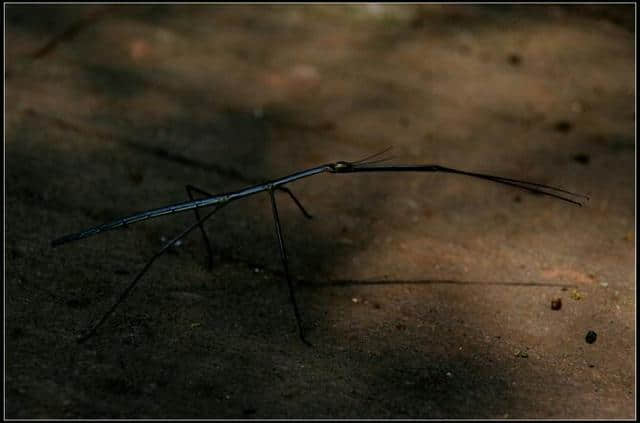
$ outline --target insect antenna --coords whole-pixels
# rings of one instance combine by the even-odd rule
[[[364,162],[357,164],[352,165],[355,167],[361,166],[365,166],[378,163],[387,162],[396,158],[396,156],[387,156],[389,157],[384,157],[371,161]]]
[[[389,151],[394,147],[391,145],[381,151],[366,157],[357,161],[351,162],[351,165],[355,165],[360,164],[367,161],[379,156],[380,156]]]

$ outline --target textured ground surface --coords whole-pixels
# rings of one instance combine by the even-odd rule
[[[634,7],[446,6],[91,6],[8,6],[6,10],[6,253],[6,416],[16,418],[142,417],[215,417],[632,418],[635,414],[635,350]],[[316,219],[305,220],[286,196],[279,197],[283,225],[299,298],[312,349],[299,342],[280,265],[268,198],[265,194],[230,205],[207,224],[215,254],[214,270],[207,270],[201,236],[195,232],[182,245],[161,258],[96,337],[80,346],[74,336],[102,314],[161,243],[194,220],[191,213],[158,219],[54,249],[48,243],[56,237],[146,209],[186,200],[186,183],[219,193],[335,160],[355,160],[393,144],[397,162],[439,164],[552,184],[592,195],[583,208],[465,177],[442,175],[321,175],[290,185]],[[598,334],[595,344],[584,342],[589,329]],[[555,312],[549,304],[560,297],[563,307]]]

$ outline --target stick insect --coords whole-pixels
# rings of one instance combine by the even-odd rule
[[[472,172],[431,164],[423,165],[381,164],[388,161],[393,157],[381,158],[391,147],[354,162],[339,161],[322,165],[304,170],[273,180],[234,191],[215,195],[191,185],[186,185],[189,201],[166,206],[141,212],[53,240],[51,244],[55,247],[69,242],[76,241],[105,232],[157,217],[194,210],[196,221],[164,245],[145,265],[119,296],[112,306],[103,314],[100,320],[77,338],[78,342],[83,342],[95,334],[107,319],[126,298],[155,261],[175,244],[197,228],[202,234],[208,257],[209,268],[212,268],[213,257],[210,243],[203,224],[219,210],[234,201],[266,191],[270,199],[278,247],[300,338],[306,345],[311,345],[306,338],[299,309],[296,300],[294,286],[289,270],[289,264],[276,201],[275,192],[279,191],[288,194],[306,218],[312,218],[297,198],[286,185],[301,179],[324,173],[345,174],[368,172],[437,172],[464,175],[514,187],[536,194],[544,195],[582,207],[579,198],[589,200],[588,196],[578,194],[559,188],[537,183],[486,174]],[[213,207],[208,213],[201,215],[200,210]],[[194,199],[193,192],[200,194],[204,198]]]

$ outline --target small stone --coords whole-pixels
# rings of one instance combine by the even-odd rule
[[[517,66],[521,64],[522,60],[521,56],[517,54],[513,53],[515,54],[510,54],[508,57],[508,62],[513,66]]]
[[[578,153],[573,156],[574,161],[575,161],[584,165],[588,164],[590,161],[590,157],[588,154],[582,153]]]
[[[583,297],[583,296],[580,292],[575,289],[573,289],[571,293],[571,298],[574,300],[578,301],[582,299]]]
[[[587,343],[592,344],[596,341],[597,337],[597,336],[596,332],[590,330],[586,335],[585,339]]]
[[[352,297],[352,302],[356,304],[359,303],[359,299],[355,297],[353,299]]]
[[[561,298],[556,298],[551,301],[551,309],[554,310],[560,310],[562,306],[562,302]]]
[[[447,372],[446,375],[447,377],[452,378],[453,376],[454,375],[450,372]]]
[[[601,282],[600,285],[601,286],[606,288],[609,285],[608,282]]]
[[[565,120],[560,120],[554,125],[554,129],[559,132],[566,133],[570,132],[572,130],[573,126],[574,125],[570,122]]]

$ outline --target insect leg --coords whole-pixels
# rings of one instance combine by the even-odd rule
[[[200,231],[201,231],[207,252],[208,260],[208,267],[211,271],[213,267],[213,255],[209,239],[204,228],[204,226],[200,220],[200,216],[198,208],[194,208],[196,219],[199,223]],[[193,191],[205,196],[209,197],[214,195],[203,190],[191,185],[186,185],[186,189],[190,200],[193,201],[194,199],[192,192]]]
[[[311,346],[311,345],[305,338],[300,315],[296,301],[294,291],[293,284],[291,280],[288,268],[288,261],[283,238],[273,189],[269,189],[269,193],[271,201],[276,232],[277,235],[280,253],[289,290],[291,303],[292,303],[299,331],[300,338],[306,345]]]
[[[311,219],[314,217],[308,213],[297,198],[294,195],[291,191],[291,190],[283,186],[278,186],[280,187],[276,188],[288,194],[295,203],[306,218]]]
[[[85,341],[96,333],[97,330],[125,299],[141,278],[148,270],[157,258],[159,257],[178,241],[186,236],[203,222],[212,216],[212,215],[226,204],[223,203],[216,206],[214,210],[213,210],[183,231],[177,236],[168,242],[148,261],[144,267],[127,287],[120,295],[115,303],[111,307],[102,317],[99,322],[84,334],[78,337],[77,341],[81,343]]]

